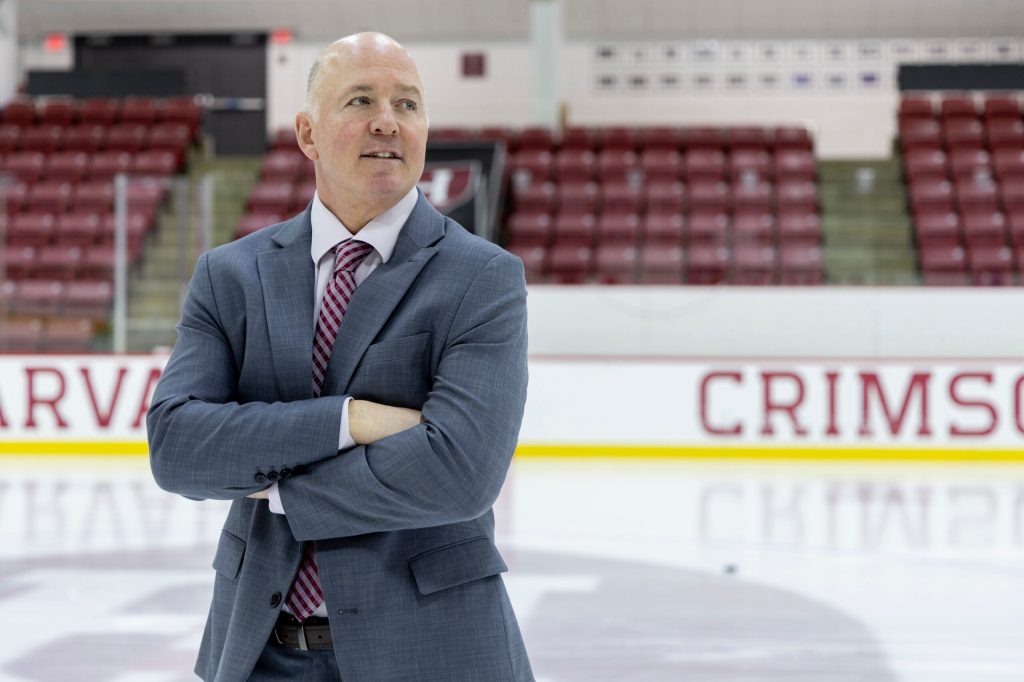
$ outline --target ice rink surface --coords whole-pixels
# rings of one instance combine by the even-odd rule
[[[832,682],[1021,682],[1024,673],[1024,465],[809,463],[655,460],[587,460],[530,458],[517,460],[496,506],[498,543],[511,569],[505,576],[539,681]],[[226,507],[224,503],[194,502],[163,493],[152,483],[145,458],[0,458],[0,468],[0,681],[176,682],[190,679],[214,578],[210,564]]]

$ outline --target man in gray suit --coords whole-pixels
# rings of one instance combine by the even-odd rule
[[[502,579],[506,566],[494,545],[493,505],[506,475],[521,425],[526,389],[525,289],[522,262],[436,212],[415,187],[423,168],[428,124],[420,76],[404,48],[381,34],[360,34],[339,40],[319,57],[310,73],[306,109],[295,117],[299,147],[315,164],[317,194],[305,213],[200,256],[185,302],[176,345],[157,388],[147,421],[153,474],[160,487],[193,499],[233,499],[213,562],[216,573],[213,599],[195,671],[207,681],[287,679],[365,681],[420,680],[489,682],[533,679],[528,657]]]

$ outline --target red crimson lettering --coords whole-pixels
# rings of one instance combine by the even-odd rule
[[[101,411],[95,393],[90,375],[90,371],[88,367],[83,366],[79,368],[84,380],[90,402],[97,424],[101,427],[105,428],[109,426],[118,400],[124,377],[127,372],[127,367],[122,367],[118,370],[112,395],[109,407],[104,415]]]
[[[1022,387],[1024,384],[1024,375],[1020,375],[1014,385],[1014,416],[1015,425],[1019,433],[1024,434],[1024,415],[1022,415]]]
[[[150,372],[140,398],[140,404],[135,419],[132,424],[132,428],[139,428],[142,424],[148,411],[153,391],[162,373],[161,368],[153,368]]]
[[[976,372],[974,373],[961,373],[953,376],[949,385],[949,395],[954,404],[964,407],[979,408],[988,413],[989,417],[988,426],[981,428],[962,428],[956,424],[951,424],[949,432],[951,436],[980,437],[990,435],[997,429],[998,417],[995,406],[989,401],[980,399],[968,400],[961,397],[958,392],[958,386],[961,381],[974,379],[983,381],[986,385],[992,385],[994,378],[992,372]]]
[[[931,431],[928,425],[928,411],[927,388],[931,377],[931,373],[919,372],[912,374],[909,386],[904,394],[898,415],[893,415],[889,408],[889,404],[882,387],[879,375],[875,372],[860,372],[862,387],[862,420],[859,432],[861,436],[872,436],[873,432],[869,423],[870,407],[870,397],[873,392],[876,396],[888,423],[891,435],[897,435],[901,430],[909,409],[912,398],[916,390],[920,395],[920,423],[917,434],[921,436],[931,436]]]
[[[773,412],[782,412],[788,415],[794,427],[795,434],[800,436],[807,435],[807,429],[801,425],[796,414],[796,409],[802,404],[805,393],[804,382],[800,376],[792,372],[762,372],[763,402],[763,411],[764,421],[761,431],[761,435],[774,435],[774,430],[770,417]],[[794,399],[788,403],[779,401],[772,396],[772,384],[778,380],[789,380],[795,385],[796,395]]]
[[[738,384],[742,383],[742,375],[738,372],[710,372],[701,380],[699,400],[701,424],[708,433],[716,435],[740,435],[742,431],[742,425],[738,422],[731,426],[720,427],[712,425],[708,418],[708,410],[709,398],[708,393],[709,385],[713,380],[728,379]]]
[[[58,428],[66,429],[68,424],[61,414],[58,405],[65,393],[65,380],[62,372],[52,367],[25,367],[27,383],[27,415],[26,428],[36,428],[35,411],[36,406],[49,406],[55,416]],[[54,376],[58,381],[58,390],[56,396],[42,397],[37,394],[36,375],[48,374]]]
[[[825,373],[828,389],[828,399],[827,403],[828,411],[828,421],[825,433],[828,436],[839,436],[839,431],[837,425],[837,387],[839,372],[831,371]]]

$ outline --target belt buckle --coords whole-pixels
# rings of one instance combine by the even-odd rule
[[[309,651],[305,635],[304,626],[301,622],[298,626],[297,636],[298,634],[298,639],[299,649],[303,651]]]

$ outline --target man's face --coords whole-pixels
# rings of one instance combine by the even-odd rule
[[[414,65],[405,52],[386,46],[343,50],[323,63],[317,100],[317,114],[310,123],[312,144],[302,148],[316,162],[317,188],[323,202],[340,217],[345,216],[356,222],[368,220],[394,205],[417,183],[423,171],[428,126],[420,79]]]

